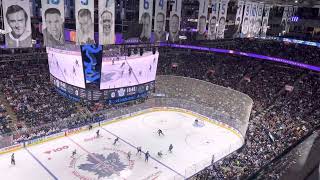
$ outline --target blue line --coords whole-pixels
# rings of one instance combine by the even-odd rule
[[[175,170],[171,168],[165,164],[160,161],[156,159],[151,156],[150,156],[152,159],[164,166],[177,174],[181,176],[185,179],[186,179],[185,176],[184,176]],[[126,143],[127,144],[136,149],[138,148],[136,147],[130,143],[119,137],[119,139],[120,139]],[[102,127],[101,127],[103,130],[117,137],[118,137],[118,136],[106,129]],[[141,151],[144,153],[146,152]]]
[[[54,180],[58,180],[58,179],[45,165],[41,163],[41,161],[34,156],[26,147],[25,149],[38,163],[52,176]]]

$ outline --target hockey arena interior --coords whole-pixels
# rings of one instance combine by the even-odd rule
[[[256,179],[279,180],[320,180],[320,1],[314,0],[125,0],[0,0],[0,180],[97,180],[103,179],[126,180],[225,180],[251,180]]]

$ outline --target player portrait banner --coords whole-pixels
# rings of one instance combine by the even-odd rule
[[[222,39],[224,38],[224,34],[226,23],[227,12],[228,6],[228,2],[230,1],[226,0],[222,0],[220,3],[219,14],[219,18],[217,30],[217,37],[218,39]]]
[[[99,44],[105,45],[108,44],[114,44],[115,42],[115,0],[100,0],[98,1],[99,13],[99,18],[98,16],[99,22]]]
[[[4,21],[5,38],[6,46],[9,48],[27,47],[31,47],[32,46],[31,35],[31,30],[30,11],[29,0],[2,0],[3,13]]]
[[[240,25],[242,20],[243,14],[244,5],[244,1],[238,1],[237,10],[237,12],[235,21],[235,25]]]
[[[76,28],[76,44],[79,45],[89,44],[93,44],[95,43],[94,38],[94,0],[75,0],[75,8]]]
[[[166,34],[167,34],[165,30],[166,20],[167,1],[168,0],[155,0],[155,15],[154,28],[155,42],[164,41],[166,41]]]
[[[282,15],[281,26],[280,24],[282,32],[280,33],[286,33],[288,17],[288,9],[290,9],[286,6],[285,8],[284,6],[283,17]]]
[[[209,19],[208,34],[208,38],[209,40],[213,40],[216,39],[216,31],[218,23],[219,7],[219,5],[218,0],[212,0],[211,3],[211,7],[212,11],[211,11]]]
[[[253,35],[254,37],[258,37],[260,34],[260,33],[262,22],[263,11],[264,5],[263,3],[259,3],[258,6],[257,10],[257,14],[254,25],[253,28],[254,26],[254,30]]]
[[[249,17],[250,22],[249,29],[249,37],[253,37],[254,35],[254,30],[255,32],[254,26],[256,19],[257,15],[258,3],[252,3],[251,9],[250,12],[250,19]]]
[[[208,0],[199,0],[199,11],[198,22],[197,27],[198,31],[196,39],[199,40],[205,40],[207,37],[206,23],[207,23],[208,6]]]
[[[42,8],[42,23],[43,21],[42,31],[44,38],[44,42],[47,47],[63,46],[65,42],[64,37],[64,21],[65,17],[64,16],[64,0],[41,0]]]
[[[250,2],[245,2],[245,6],[244,11],[242,23],[241,30],[242,37],[249,37],[249,33],[250,19],[249,20],[250,16],[251,9],[252,3]]]
[[[181,12],[182,0],[175,0],[174,4],[173,2],[172,11],[170,12],[169,27],[169,41],[174,42],[180,41],[179,40],[180,22],[181,16]]]
[[[268,23],[269,17],[271,6],[270,4],[266,4],[264,8],[264,10],[262,24],[261,37],[264,37],[265,39],[267,31],[268,27]]]
[[[153,0],[140,0],[139,7],[139,24],[143,25],[142,26],[142,29],[140,35],[140,40],[144,41],[145,42],[150,42],[152,26],[152,22],[153,4]]]

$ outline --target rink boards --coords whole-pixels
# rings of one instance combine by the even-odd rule
[[[193,131],[188,135],[183,135],[179,140],[179,134],[171,135],[178,138],[172,140],[175,148],[173,149],[178,149],[177,144],[184,142],[180,146],[179,154],[183,154],[184,146],[189,146],[195,148],[189,152],[189,156],[193,153],[199,151],[192,144],[201,139],[207,143],[211,143],[217,139],[213,138],[208,140],[204,136],[210,136],[211,129],[206,135],[201,134],[201,128],[196,128],[189,125],[196,119],[202,120],[206,123],[207,127],[211,124],[218,128],[225,129],[221,138],[224,138],[226,131],[238,138],[230,138],[230,142],[235,139],[233,147],[228,150],[223,150],[223,153],[219,152],[213,153],[215,157],[215,161],[225,156],[242,146],[243,142],[243,138],[239,132],[231,127],[217,121],[212,120],[204,116],[183,109],[175,108],[151,108],[136,113],[100,122],[100,128],[98,122],[93,125],[97,130],[99,128],[102,133],[107,133],[109,137],[105,141],[113,141],[115,136],[124,137],[120,140],[122,147],[115,148],[110,144],[100,147],[101,154],[116,152],[122,161],[125,161],[126,153],[129,149],[134,155],[137,144],[145,147],[151,145],[147,148],[153,150],[151,156],[155,156],[152,162],[158,171],[153,169],[149,169],[147,174],[157,174],[158,179],[175,179],[179,177],[183,179],[195,173],[211,163],[211,155],[195,157],[195,159],[184,162],[184,158],[175,157],[167,158],[174,155],[166,153],[166,159],[157,158],[156,153],[158,149],[166,150],[169,143],[160,148],[157,143],[152,145],[152,142],[161,141],[155,136],[145,138],[146,134],[153,134],[159,126],[164,128],[169,127],[168,133],[177,131],[181,134],[187,131]],[[58,150],[68,151],[67,156],[70,156],[71,150],[80,148],[76,145],[86,146],[81,154],[82,158],[81,161],[85,161],[84,154],[96,153],[97,149],[89,149],[92,147],[82,143],[87,143],[83,139],[92,139],[92,142],[102,140],[93,138],[94,131],[88,131],[86,127],[81,127],[27,142],[24,149],[22,144],[2,149],[1,154],[11,152],[19,149],[30,150],[37,158],[42,152],[33,152],[39,149],[45,149],[45,147],[49,147],[57,141],[68,142],[68,143],[62,143]],[[144,167],[143,156],[140,160],[136,158],[134,168],[130,170],[130,162],[126,165],[127,169],[127,173],[118,175],[123,179],[135,177],[139,179],[147,177],[140,173],[151,167]],[[127,133],[128,127],[139,126],[141,135],[135,138],[131,138],[135,132]],[[166,113],[172,113],[161,119],[166,119],[173,116],[173,119],[165,122],[161,122],[156,118]],[[208,145],[198,144],[206,154]],[[80,175],[75,173],[74,175],[75,179],[86,179]],[[40,158],[40,162],[51,161],[44,158]],[[60,175],[60,177],[67,177],[73,179],[67,175]],[[202,159],[207,159],[209,162],[202,162]],[[178,128],[170,130],[174,125]],[[189,168],[192,164],[196,168]],[[221,144],[226,143],[222,139]],[[66,149],[60,149],[63,147],[69,147]],[[198,160],[202,165],[197,164]],[[217,149],[217,145],[212,146]],[[180,117],[179,113],[184,115]],[[184,116],[187,120],[184,122]],[[2,156],[7,156],[10,154],[6,154]],[[78,136],[83,138],[77,139]],[[64,164],[67,162],[59,162]],[[214,132],[219,131],[214,129]],[[123,129],[126,129],[124,133]],[[85,136],[91,136],[88,138]],[[61,159],[67,159],[65,157]],[[83,172],[81,174],[87,174]]]

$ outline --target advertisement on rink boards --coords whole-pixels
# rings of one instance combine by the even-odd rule
[[[42,31],[44,38],[44,42],[47,47],[63,46],[65,44],[64,31],[64,22],[65,18],[64,14],[64,0],[41,0],[42,10],[42,21],[43,23],[42,27]]]
[[[29,0],[2,0],[3,6],[2,5],[3,10],[4,26],[5,33],[4,35],[5,37],[6,47],[11,48],[30,47],[32,46],[31,31],[31,24]]]
[[[94,38],[94,0],[75,0],[75,8],[76,28],[76,41],[77,45],[89,44],[93,44],[95,43]]]
[[[211,9],[212,9],[209,20],[208,31],[208,38],[209,40],[213,40],[216,39],[216,31],[218,24],[219,2],[218,0],[212,0],[211,3]]]
[[[98,11],[99,15],[99,44],[103,45],[110,44],[115,44],[115,0],[100,0],[98,1],[99,13]]]
[[[167,0],[154,0],[155,2],[155,7],[154,28],[155,42],[161,42],[166,41],[167,32],[165,31],[166,19],[167,4]]]

